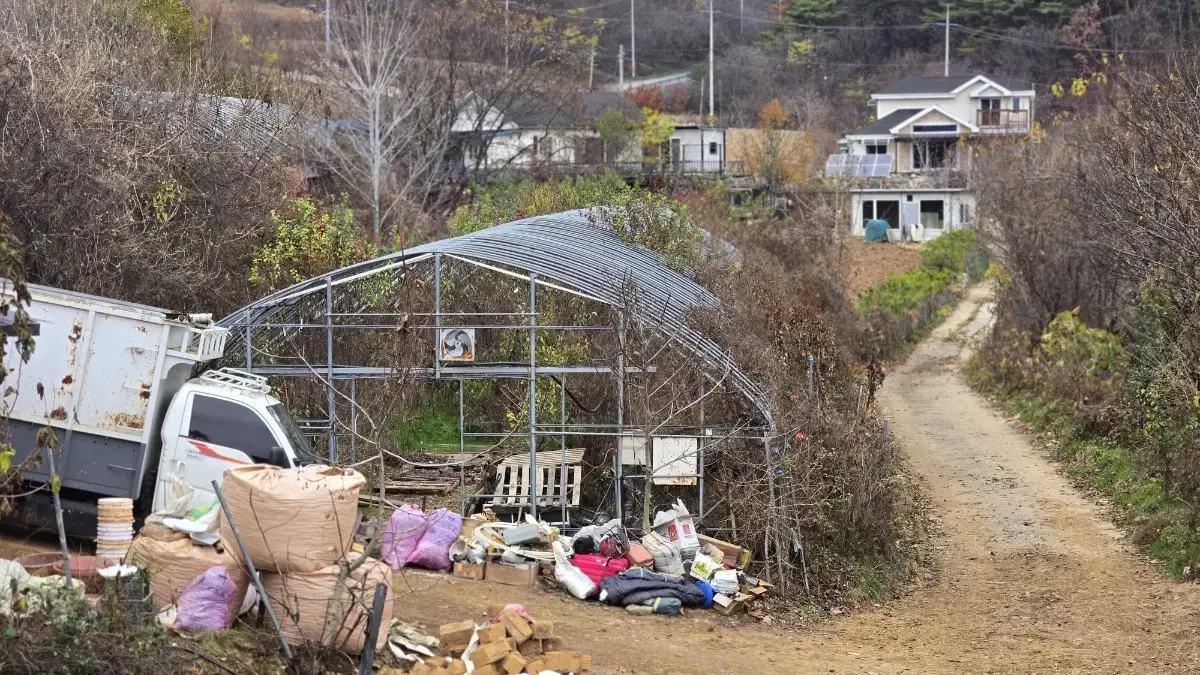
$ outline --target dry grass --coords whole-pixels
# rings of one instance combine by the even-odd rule
[[[841,253],[843,272],[847,290],[852,298],[857,298],[869,288],[885,281],[890,275],[907,271],[919,267],[921,248],[919,244],[866,243],[861,237],[848,237],[843,240]]]
[[[288,6],[282,4],[257,0],[193,0],[192,5],[198,13],[209,15],[218,12],[224,12],[233,20],[245,19],[250,17],[278,22],[305,23],[322,21],[322,14],[308,11],[304,3]],[[323,8],[324,2],[316,1],[311,3]]]

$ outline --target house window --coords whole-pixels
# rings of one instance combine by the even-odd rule
[[[1001,99],[997,98],[985,98],[980,100],[980,126],[999,126],[1001,123]]]
[[[542,136],[540,144],[540,148],[541,152],[546,159],[550,159],[553,157],[555,150],[555,146],[554,139],[549,136]]]
[[[923,133],[958,133],[958,126],[955,124],[915,124],[911,127],[914,134]]]
[[[954,155],[957,144],[957,139],[939,139],[922,139],[914,140],[912,147],[912,169],[917,170],[925,170],[952,167],[954,163]]]
[[[1011,107],[1012,111],[1017,112],[1021,111],[1021,98],[1014,97],[1011,101]]]
[[[970,205],[962,202],[959,206],[960,213],[959,218],[960,223],[969,223],[971,220],[971,209]]]
[[[888,143],[886,142],[870,142],[865,145],[865,154],[872,155],[881,155],[888,154]]]
[[[862,222],[864,226],[869,221],[875,218],[875,204],[873,201],[865,200],[862,203]]]
[[[896,230],[899,226],[900,201],[896,200],[875,200],[875,218],[889,222],[889,228]]]
[[[942,200],[922,200],[920,203],[920,224],[923,228],[940,230],[944,228],[945,202]]]
[[[710,142],[708,148],[710,149],[708,150],[710,155],[714,155],[718,154],[718,142]]]

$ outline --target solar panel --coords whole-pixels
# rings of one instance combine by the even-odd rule
[[[828,157],[825,170],[828,177],[852,175],[847,170],[848,166],[847,161],[852,159],[853,156],[845,154],[833,154]]]
[[[828,177],[881,177],[890,175],[893,161],[893,155],[887,154],[843,154],[831,154],[826,161],[825,172]]]
[[[883,177],[889,175],[891,171],[893,156],[889,154],[880,154],[876,155],[872,155],[873,161],[864,175],[872,177]]]

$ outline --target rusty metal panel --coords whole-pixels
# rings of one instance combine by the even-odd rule
[[[159,352],[165,348],[161,326],[108,314],[96,314],[89,334],[85,335],[85,355],[79,385],[80,389],[75,409],[75,422],[86,427],[107,431],[141,435],[146,420]]]

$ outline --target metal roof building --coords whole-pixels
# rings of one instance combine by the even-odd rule
[[[664,344],[679,345],[675,352],[696,365],[698,376],[724,391],[742,398],[764,423],[759,428],[769,431],[773,425],[766,392],[722,347],[691,325],[694,312],[720,310],[718,299],[696,281],[666,265],[658,255],[636,244],[626,243],[607,223],[607,214],[602,208],[566,212],[515,221],[398,251],[314,277],[277,292],[236,311],[217,323],[231,330],[226,351],[226,361],[262,375],[319,378],[328,389],[330,457],[336,456],[335,422],[339,398],[335,383],[396,375],[392,368],[338,356],[346,328],[396,330],[400,321],[408,322],[410,309],[381,308],[363,299],[405,284],[417,283],[424,293],[433,292],[432,313],[417,310],[440,335],[456,326],[470,326],[497,314],[451,311],[443,305],[446,284],[461,284],[463,267],[476,271],[468,278],[486,285],[480,273],[501,275],[528,284],[529,311],[499,313],[522,323],[482,324],[477,328],[529,331],[530,345],[537,330],[595,330],[625,334],[626,319],[617,326],[537,326],[537,289],[552,289],[607,306],[657,331]],[[525,362],[457,362],[435,358],[439,343],[431,340],[432,365],[407,371],[428,378],[458,381],[477,379],[528,379],[531,401],[538,377],[566,378],[599,374],[635,372],[618,359],[616,367],[594,357],[575,364],[538,364],[534,348]],[[309,360],[293,361],[281,356],[302,343],[312,356],[323,341],[324,363]],[[616,423],[594,435],[622,435],[620,413]],[[531,453],[539,432],[531,415],[529,432]],[[443,278],[451,266],[460,276]],[[525,301],[519,294],[513,303]]]

